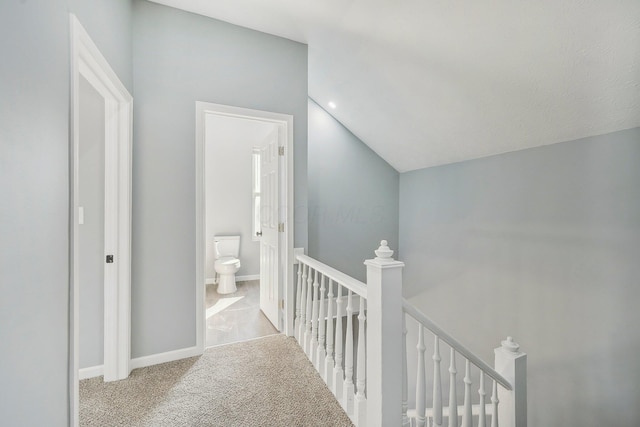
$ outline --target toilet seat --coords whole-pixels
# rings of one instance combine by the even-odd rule
[[[222,257],[214,262],[214,268],[222,267],[225,268],[240,268],[240,260],[236,258],[232,257]]]

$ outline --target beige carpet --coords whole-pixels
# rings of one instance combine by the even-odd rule
[[[251,341],[210,348],[202,356],[135,370],[128,379],[104,384],[102,377],[80,381],[80,426],[142,426],[149,427],[210,426],[237,427],[262,426],[353,426],[351,422],[293,338],[277,335]]]

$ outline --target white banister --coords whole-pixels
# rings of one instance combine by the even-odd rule
[[[298,336],[298,341],[301,347],[304,349],[304,332],[306,329],[306,308],[307,286],[307,280],[308,266],[304,264],[299,264],[302,268],[302,275],[300,303],[300,316]]]
[[[472,413],[471,390],[472,382],[470,374],[470,364],[469,360],[465,360],[465,375],[463,380],[465,385],[464,394],[464,408],[462,418],[462,427],[473,427],[472,417]]]
[[[527,427],[527,398],[526,367],[527,355],[519,350],[519,345],[514,341],[512,337],[507,337],[507,339],[501,343],[501,347],[495,349],[495,370],[506,378],[512,386],[511,390],[502,391],[500,398],[499,416],[500,424],[504,427]]]
[[[493,409],[492,414],[492,418],[491,427],[498,427],[499,425],[498,421],[499,417],[498,407],[499,403],[497,387],[497,383],[496,380],[493,380],[493,389],[491,399]]]
[[[294,335],[298,342],[300,342],[299,337],[299,330],[301,310],[301,295],[302,271],[305,266],[301,263],[297,263],[297,273],[296,296],[295,316],[294,327]]]
[[[342,319],[344,315],[343,307],[344,303],[342,296],[342,286],[338,284],[338,293],[336,301],[336,312],[337,310],[336,323],[335,350],[334,381],[333,382],[333,391],[338,401],[341,401],[343,394],[343,370],[342,366],[343,358],[343,342]]]
[[[479,399],[479,411],[480,409],[478,427],[486,427],[486,401],[485,380],[484,371],[480,371],[479,390],[478,389]]]
[[[328,288],[327,308],[326,345],[327,351],[325,359],[324,378],[329,389],[333,389],[333,369],[334,361],[333,357],[334,345],[333,305],[333,284],[331,279],[329,279]]]
[[[442,402],[442,392],[441,375],[440,366],[441,358],[439,348],[439,340],[438,336],[435,336],[434,343],[434,353],[432,358],[434,362],[433,387],[433,420],[434,426],[442,426],[443,419],[442,412],[443,405]]]
[[[320,306],[319,310],[318,327],[318,344],[316,356],[316,368],[319,372],[320,376],[324,378],[325,358],[326,354],[325,343],[326,312],[325,314],[327,302],[325,298],[326,284],[326,276],[323,275],[321,279],[320,293],[319,302]]]
[[[365,348],[366,338],[365,326],[366,316],[365,312],[366,300],[360,295],[359,313],[358,316],[358,335],[357,358],[357,382],[356,380],[357,392],[355,398],[355,424],[358,426],[366,426],[366,399],[365,395],[366,379],[366,352]]]
[[[497,381],[500,385],[508,390],[512,389],[510,382],[503,376],[459,342],[419,310],[404,299],[403,304],[404,311],[432,332],[435,336],[440,338],[458,353],[493,379]]]
[[[319,291],[318,274],[318,270],[315,271],[313,286],[313,291],[312,314],[312,323],[311,342],[309,350],[309,358],[316,369],[317,369],[317,359],[316,355],[318,344],[318,325],[319,321],[318,317],[319,301],[318,293]]]
[[[311,336],[312,330],[312,309],[313,287],[313,272],[310,266],[308,270],[307,286],[306,317],[306,321],[304,339],[304,345],[303,349],[309,358],[311,354],[310,351]]]
[[[367,299],[368,315],[367,362],[368,381],[367,386],[367,415],[368,427],[397,426],[402,418],[402,332],[402,271],[404,263],[392,259],[393,251],[389,249],[386,241],[382,241],[380,247],[375,252],[377,258],[365,261],[367,269]]]
[[[402,271],[405,263],[394,260],[386,241],[382,241],[374,259],[366,260],[367,280],[365,284],[305,255],[296,255],[298,262],[294,327],[297,340],[319,373],[357,427],[378,427],[400,425],[404,427],[442,427],[446,417],[449,427],[474,427],[474,417],[478,417],[477,427],[527,427],[526,387],[526,354],[519,351],[519,345],[509,336],[495,352],[495,366],[488,365],[402,297]],[[407,343],[407,315],[416,321],[418,330],[415,409],[408,408]],[[448,345],[450,353],[449,364],[448,403],[444,406],[440,347],[442,343]],[[425,335],[427,329],[434,335],[432,384],[427,377]],[[460,356],[464,359],[464,402],[458,406],[456,359]],[[479,370],[478,404],[473,403],[472,365]],[[486,378],[492,379],[490,400],[485,389]],[[427,389],[432,386],[432,400],[427,401]]]
[[[449,420],[448,427],[458,427],[458,411],[456,381],[456,376],[457,372],[456,368],[455,351],[452,347],[450,353],[450,365],[449,370],[450,374],[449,395]]]
[[[406,316],[403,312],[402,321],[403,332],[402,341],[402,351],[403,349],[402,364],[403,362],[402,369],[403,382],[402,389],[402,427],[410,427],[411,425],[410,420],[407,415],[408,407],[408,382],[407,361],[407,357],[406,340],[408,331],[406,325]]]
[[[296,256],[297,260],[307,265],[311,268],[321,271],[325,276],[351,290],[356,294],[367,298],[367,285],[364,283],[350,276],[305,255],[300,254]]]
[[[342,403],[347,414],[352,415],[353,411],[354,386],[353,381],[353,311],[352,292],[350,289],[348,293],[346,313],[347,326],[346,327],[345,350],[345,377]]]
[[[426,348],[424,340],[424,328],[422,325],[418,325],[418,336],[417,351],[418,359],[417,366],[416,389],[416,394],[415,398],[416,402],[416,427],[426,427],[426,383],[425,360],[425,352]]]

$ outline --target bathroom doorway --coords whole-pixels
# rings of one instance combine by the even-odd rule
[[[292,185],[290,181],[292,136],[292,117],[285,115],[198,102],[197,107],[198,129],[196,153],[197,161],[196,174],[197,182],[196,200],[198,249],[197,293],[205,298],[197,303],[200,310],[202,348],[260,337],[287,329],[287,285],[292,278],[292,270],[286,260],[292,253],[292,232],[289,228],[292,206]],[[216,236],[239,236],[240,242],[238,254],[239,266],[235,274],[237,291],[223,294],[217,292],[220,271],[213,266],[218,255],[214,241]]]

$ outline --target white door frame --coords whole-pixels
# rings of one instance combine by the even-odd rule
[[[210,114],[226,117],[240,118],[276,124],[284,128],[282,135],[282,146],[284,146],[284,162],[282,176],[285,184],[281,186],[281,200],[285,202],[285,206],[280,206],[280,222],[284,222],[284,231],[281,237],[279,255],[279,267],[281,272],[282,282],[281,294],[284,300],[284,314],[281,318],[281,326],[286,334],[292,336],[294,332],[293,327],[294,312],[293,265],[294,258],[293,243],[293,205],[293,116],[289,115],[218,104],[196,101],[196,147],[195,151],[196,207],[196,346],[200,352],[204,352],[206,339],[205,298],[206,289],[205,284],[205,230],[206,210],[205,179],[205,136],[206,116]]]
[[[125,378],[129,375],[130,349],[131,235],[131,181],[132,125],[133,99],[93,42],[74,14],[70,14],[71,46],[71,89],[70,194],[70,262],[70,359],[69,380],[71,413],[73,426],[78,424],[79,316],[79,224],[78,220],[79,172],[79,80],[82,75],[105,100],[105,254],[113,255],[115,263],[105,264],[104,281],[104,377],[106,382]]]

